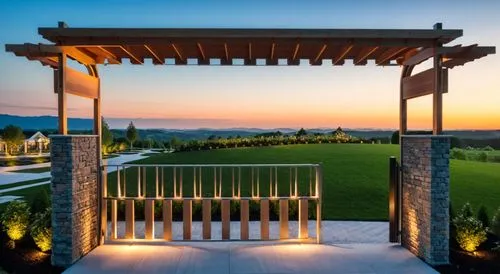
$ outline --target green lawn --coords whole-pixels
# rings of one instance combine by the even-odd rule
[[[9,172],[24,173],[41,173],[50,171],[50,167],[43,167],[39,168],[26,169],[18,170],[13,170]]]
[[[36,179],[20,182],[9,184],[4,185],[0,185],[0,190],[20,186],[36,183],[45,181],[50,180],[50,177],[45,177],[47,178]]]
[[[368,220],[387,220],[388,214],[388,162],[389,156],[399,156],[399,145],[350,144],[320,144],[316,145],[296,145],[271,147],[230,149],[162,154],[157,154],[136,162],[145,164],[168,163],[182,164],[197,163],[323,163],[324,175],[323,200],[324,204],[323,213],[325,219]],[[451,160],[450,169],[451,175],[450,188],[453,205],[455,210],[468,200],[476,209],[482,204],[486,206],[491,216],[494,210],[500,206],[500,164],[455,160]],[[137,175],[136,169],[129,169],[127,173],[127,194],[135,194],[137,187],[136,183]],[[213,178],[210,170],[206,170],[203,174],[204,182],[203,193],[211,193],[213,188]],[[184,194],[190,194],[192,189],[192,170],[186,170],[184,174]],[[261,174],[261,194],[267,195],[269,186],[269,171],[263,170]],[[230,195],[230,169],[223,172],[223,195]],[[288,169],[284,169],[277,175],[286,183],[280,187],[279,192],[284,194],[288,193]],[[249,180],[251,174],[243,169],[242,184],[242,194],[249,194],[250,185]],[[148,196],[154,193],[154,169],[148,172]],[[116,190],[116,173],[112,172],[108,178],[109,192],[113,194]],[[36,189],[23,190],[7,193],[11,195],[34,195]],[[300,188],[301,193],[306,191],[308,179],[308,170],[302,170],[300,178],[306,181],[306,185]],[[173,178],[166,169],[165,178]],[[40,187],[49,189],[48,185]],[[170,194],[172,189],[166,189]]]

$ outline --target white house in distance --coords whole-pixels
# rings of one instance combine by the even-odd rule
[[[39,154],[41,154],[43,150],[47,150],[50,143],[50,139],[44,135],[39,131],[33,135],[29,138],[24,141],[24,154],[28,153],[28,150],[32,150],[38,148]]]

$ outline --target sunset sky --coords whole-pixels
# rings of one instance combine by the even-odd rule
[[[314,68],[306,64],[296,67],[282,67],[154,66],[148,61],[144,66],[101,66],[103,115],[113,127],[122,127],[128,120],[135,120],[138,127],[195,128],[259,127],[264,128],[291,127],[398,128],[400,67],[352,66],[333,67],[329,64]],[[464,36],[449,44],[500,46],[500,1],[383,1],[384,5],[374,4],[379,1],[155,1],[148,2],[127,0],[113,1],[79,1],[78,5],[71,1],[2,1],[0,8],[0,113],[19,115],[57,115],[52,70],[4,51],[5,43],[46,42],[37,33],[37,27],[56,27],[58,21],[64,21],[71,27],[126,27],[281,28],[416,28],[431,29],[436,22],[442,22],[445,29],[464,29]],[[500,53],[476,61],[449,71],[449,93],[444,95],[444,129],[500,129]],[[409,129],[426,129],[432,127],[432,105],[431,96],[409,101]],[[68,95],[69,117],[90,117],[92,113],[92,101]]]

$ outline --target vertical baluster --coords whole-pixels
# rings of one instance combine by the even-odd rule
[[[298,197],[298,171],[297,169],[299,168],[295,167],[295,192],[294,197]]]
[[[275,197],[278,197],[278,176],[277,167],[275,167]]]
[[[222,240],[229,240],[230,238],[230,200],[225,199],[221,201],[221,212],[222,230]]]
[[[143,168],[142,178],[143,176],[142,185],[142,189],[143,191],[142,190],[143,197],[146,197],[147,195],[146,191],[147,177],[147,170],[145,165]]]
[[[163,236],[164,240],[171,241],[172,239],[172,200],[164,200],[163,203]]]
[[[249,200],[244,199],[246,200],[241,200],[240,205],[240,239],[243,240],[248,240],[249,238]]]
[[[105,235],[106,237],[107,221],[107,190],[107,167],[105,166],[104,165],[101,171],[101,189],[102,193],[101,200],[101,232],[99,240],[101,244],[104,243]]]
[[[116,200],[112,200],[111,203],[111,239],[117,239],[117,205],[118,201]]]
[[[254,189],[254,167],[251,167],[251,197],[254,198],[256,197]]]
[[[257,177],[257,197],[260,197],[260,169],[261,168],[257,167],[257,175],[256,173]]]
[[[269,240],[269,201],[270,200],[266,199],[260,201],[260,215],[261,235],[261,240]]]
[[[232,197],[235,197],[235,185],[234,166],[232,169],[232,180],[231,178],[232,186]]]
[[[298,203],[299,213],[299,236],[298,234],[299,239],[307,239],[308,237],[308,200],[306,199],[299,199],[299,205]]]
[[[122,166],[123,176],[123,197],[126,197],[127,196],[126,191],[126,166]]]
[[[192,217],[192,200],[183,200],[183,239],[186,240],[191,240]]]
[[[269,197],[273,197],[273,179],[272,172],[273,174],[273,169],[274,168],[270,167],[270,171],[269,186],[270,188]]]
[[[162,167],[161,170],[161,197],[165,197],[165,187],[164,172],[164,167]]]
[[[214,174],[214,198],[217,198],[218,197],[217,190],[217,169],[215,166],[213,170]]]
[[[116,168],[117,175],[117,179],[116,183],[117,187],[117,197],[121,197],[122,196],[121,194],[121,190],[120,173],[120,167],[119,164]]]
[[[199,167],[199,193],[198,198],[201,198],[202,196],[202,167]]]
[[[288,213],[289,215],[288,208],[288,200],[286,199],[280,199],[279,204],[279,213],[280,233],[280,239],[288,239],[289,235],[288,218]]]
[[[136,167],[138,168],[137,173],[138,171],[137,186],[137,197],[142,197],[141,192],[141,186],[140,188],[141,180],[141,168],[140,166]]]
[[[219,197],[222,198],[222,167],[220,167],[219,170]]]
[[[180,196],[182,199],[183,195],[183,169],[181,166],[180,173],[180,179],[179,186]]]
[[[154,200],[149,199],[145,201],[145,208],[144,206],[145,214],[145,239],[154,239]]]
[[[317,202],[316,207],[317,221],[316,226],[317,243],[321,243],[322,241],[322,236],[321,232],[322,228],[322,192],[321,194],[322,188],[322,181],[323,179],[322,166],[320,165],[316,167],[316,192]]]
[[[202,233],[203,235],[203,239],[211,239],[211,207],[212,201],[208,199],[206,199],[202,201],[202,215],[203,229]]]
[[[292,189],[292,167],[290,167],[289,176],[289,196],[291,197],[293,196],[292,192],[293,194]]]
[[[156,166],[155,169],[155,197],[159,198],[159,173],[158,166]]]
[[[312,189],[312,167],[310,167],[309,170],[309,196],[313,196]]]
[[[238,198],[242,197],[241,196],[241,167],[239,168],[238,177]]]
[[[126,220],[125,235],[125,239],[134,239],[135,235],[135,227],[134,206],[134,200],[126,200],[125,202]]]
[[[173,192],[174,198],[177,198],[178,197],[177,192],[177,182],[176,167],[173,167]]]
[[[196,167],[193,167],[193,197],[196,198],[197,196],[197,185],[196,178],[197,176],[196,171]]]

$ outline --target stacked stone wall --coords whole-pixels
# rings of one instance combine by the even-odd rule
[[[449,136],[402,136],[401,148],[402,152],[402,208],[401,239],[402,245],[413,253],[432,265],[449,264],[449,160],[450,140]]]
[[[98,243],[98,157],[97,151],[98,141],[98,136],[66,135],[51,136],[51,173],[52,205],[53,211],[52,222],[53,232],[52,265],[67,267],[96,247]]]

